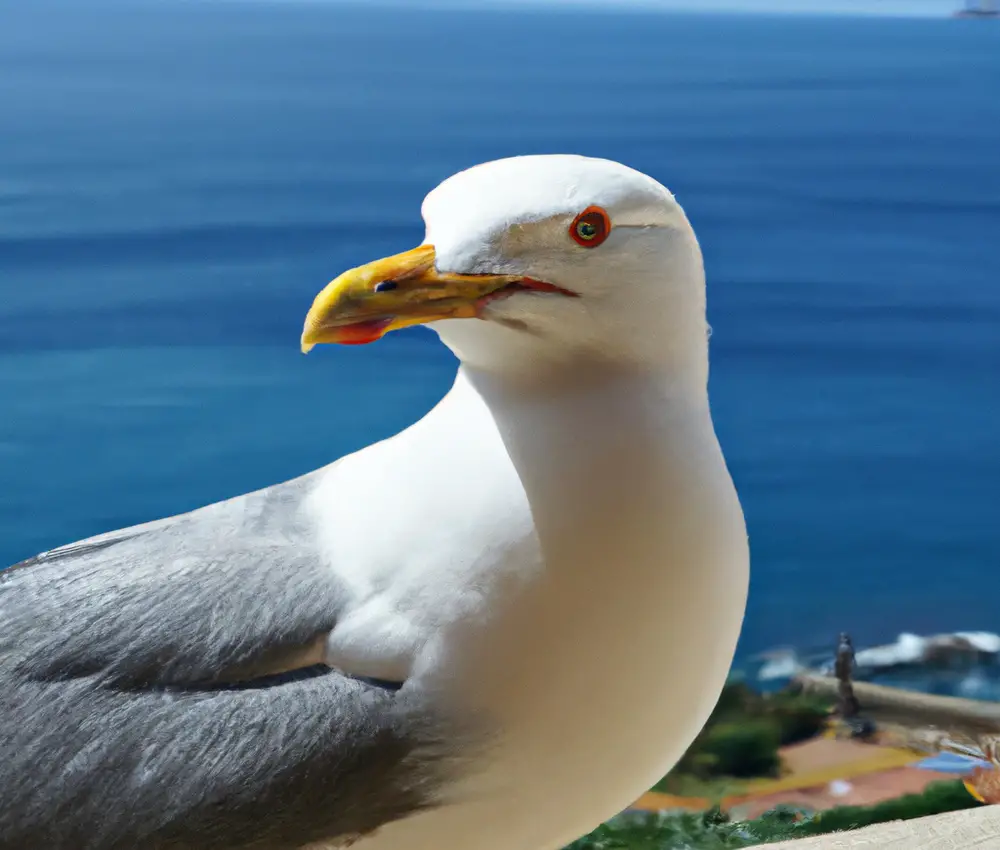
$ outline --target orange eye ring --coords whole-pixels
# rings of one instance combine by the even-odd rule
[[[611,223],[609,215],[603,208],[596,206],[591,206],[576,216],[569,229],[569,233],[575,242],[583,247],[592,248],[601,244],[607,237],[611,230]]]

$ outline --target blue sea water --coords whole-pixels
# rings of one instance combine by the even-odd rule
[[[571,151],[614,158],[648,172],[672,187],[689,213],[707,254],[713,334],[712,395],[718,430],[743,499],[754,553],[744,653],[781,643],[824,644],[848,628],[859,645],[892,638],[898,631],[1000,630],[1000,29],[977,21],[621,14],[576,11],[448,12],[353,7],[327,3],[154,0],[0,0],[0,562],[9,563],[56,544],[184,510],[302,473],[401,428],[427,410],[449,386],[456,364],[426,329],[397,333],[375,346],[297,353],[302,317],[316,291],[338,270],[418,243],[420,199],[440,178],[479,161],[518,153]]]

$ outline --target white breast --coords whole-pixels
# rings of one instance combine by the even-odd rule
[[[357,845],[366,850],[436,850],[445,845],[480,850],[556,850],[629,804],[673,766],[706,720],[728,671],[742,619],[748,575],[746,536],[738,503],[711,429],[706,445],[685,446],[680,456],[658,444],[666,435],[618,434],[606,453],[587,450],[593,436],[582,431],[577,411],[566,410],[571,422],[554,423],[556,444],[515,448],[519,465],[548,463],[544,485],[529,499],[490,409],[461,377],[449,397],[417,426],[334,467],[315,499],[332,565],[352,586],[355,604],[330,639],[330,662],[354,673],[411,679],[442,705],[489,716],[501,736],[481,775],[453,792],[457,803],[388,827]],[[538,433],[546,428],[521,410],[513,418]],[[671,480],[659,480],[662,463],[671,464]],[[544,538],[544,558],[532,507]],[[600,416],[587,416],[592,427],[600,427]],[[621,469],[625,482],[608,478]]]

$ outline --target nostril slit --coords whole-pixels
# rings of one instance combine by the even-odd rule
[[[391,291],[397,288],[398,284],[397,281],[391,279],[382,281],[376,284],[374,288],[374,292],[384,292]]]

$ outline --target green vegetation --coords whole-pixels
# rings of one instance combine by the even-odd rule
[[[811,816],[789,808],[776,809],[753,821],[733,822],[715,807],[702,814],[626,814],[604,825],[586,837],[572,844],[567,850],[733,850],[783,840],[809,837],[899,819],[907,819],[980,806],[967,792],[959,780],[933,783],[921,794],[909,795],[868,807],[840,807]]]
[[[892,820],[902,820],[981,806],[968,792],[960,780],[932,783],[923,793],[907,795],[868,807],[850,806],[839,807],[816,815],[809,823],[802,826],[802,835],[811,835],[856,828]]]
[[[762,719],[755,719],[743,722],[726,722],[713,725],[699,742],[697,752],[691,759],[692,771],[699,775],[724,776],[747,778],[779,775],[781,766],[778,750],[780,743],[780,732],[775,723]]]
[[[719,798],[722,786],[728,794],[733,779],[777,776],[781,770],[778,747],[811,738],[821,731],[829,712],[829,704],[812,696],[786,691],[762,696],[741,683],[732,683],[726,686],[714,711],[705,727],[674,770],[656,786],[656,790],[679,794],[689,794]],[[693,790],[700,784],[701,791]]]

